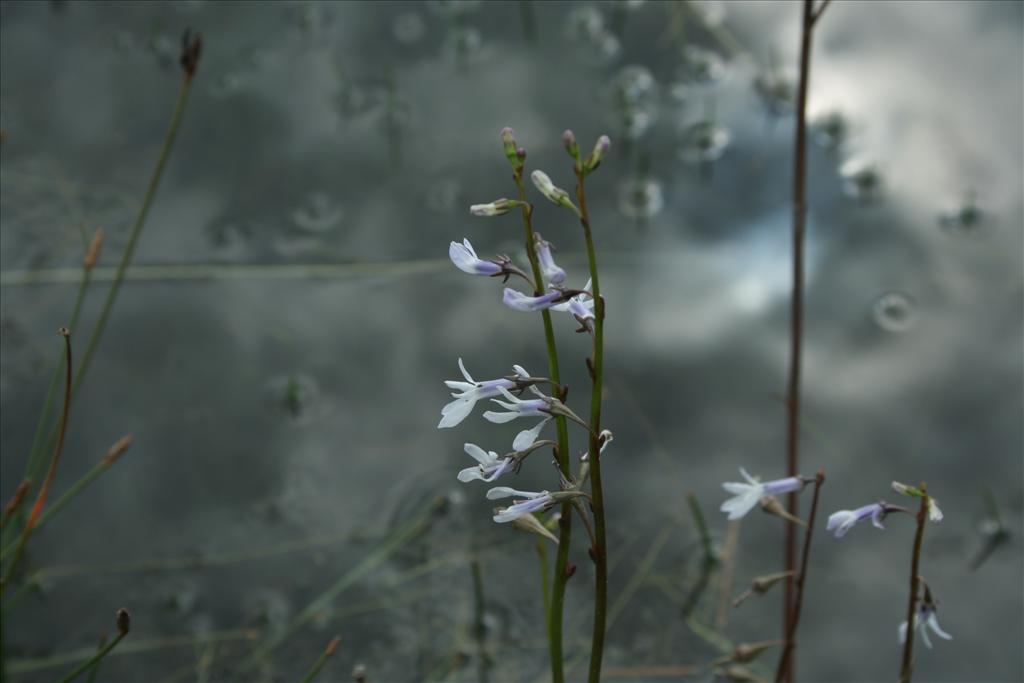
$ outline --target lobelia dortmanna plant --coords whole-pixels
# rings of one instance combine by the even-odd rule
[[[443,407],[439,428],[454,428],[472,413],[477,403],[486,400],[502,410],[487,410],[482,417],[496,425],[527,417],[537,422],[516,435],[508,452],[501,454],[467,442],[463,450],[478,463],[457,473],[458,480],[467,483],[479,480],[489,484],[517,474],[530,454],[550,447],[556,465],[551,486],[541,491],[523,491],[507,486],[494,486],[485,493],[488,500],[511,499],[511,503],[494,508],[493,520],[547,533],[535,515],[558,506],[558,547],[550,593],[545,592],[545,611],[552,680],[557,683],[565,680],[562,646],[562,626],[566,583],[576,569],[568,560],[575,511],[587,532],[589,554],[595,566],[594,613],[588,680],[594,683],[600,679],[607,609],[607,555],[600,455],[613,437],[601,424],[601,400],[603,373],[603,327],[605,314],[585,193],[585,178],[598,168],[611,145],[607,136],[599,137],[590,155],[584,158],[571,130],[563,134],[563,144],[571,159],[576,182],[574,202],[567,191],[557,186],[545,172],[536,169],[529,175],[536,189],[548,200],[574,214],[582,228],[589,269],[589,280],[580,290],[567,286],[568,274],[554,262],[552,245],[533,229],[533,208],[524,185],[526,150],[517,144],[513,130],[505,127],[500,135],[516,188],[516,197],[470,206],[472,216],[497,217],[519,209],[529,269],[519,269],[507,255],[481,259],[468,239],[450,243],[449,256],[456,267],[467,274],[521,281],[526,291],[505,286],[501,300],[511,311],[541,316],[548,359],[547,376],[533,375],[520,365],[512,365],[512,374],[477,382],[459,358],[458,363],[464,380],[446,381],[454,399]],[[585,361],[591,383],[591,398],[587,420],[565,405],[568,388],[561,383],[552,312],[578,326],[576,331],[592,338],[592,353]],[[570,458],[569,423],[585,433],[588,446],[574,468]],[[555,440],[540,438],[548,423],[554,423]]]
[[[799,572],[785,571],[756,577],[749,588],[734,601],[734,608],[752,595],[765,593],[778,583],[793,577],[796,591],[783,640],[753,644],[739,644],[730,656],[721,661],[747,662],[759,655],[769,647],[777,644],[783,647],[777,667],[775,681],[783,681],[792,676],[791,666],[796,645],[796,634],[803,600],[811,540],[817,514],[819,495],[824,479],[824,472],[820,470],[814,478],[798,476],[763,482],[739,468],[745,482],[725,482],[722,487],[733,496],[722,503],[720,509],[732,520],[739,520],[758,505],[766,512],[783,518],[787,523],[806,527]],[[841,540],[859,523],[870,521],[872,526],[884,530],[884,521],[889,514],[902,513],[915,517],[916,529],[912,546],[909,598],[905,618],[897,630],[902,649],[899,683],[910,683],[913,669],[913,634],[919,632],[924,643],[930,650],[932,646],[928,631],[943,639],[952,640],[952,636],[941,628],[937,619],[937,603],[929,586],[920,573],[920,559],[924,529],[927,521],[938,522],[943,519],[943,514],[934,498],[929,495],[925,483],[917,487],[893,481],[891,487],[896,493],[921,500],[916,513],[904,507],[879,500],[850,510],[839,510],[829,515],[825,529]],[[789,514],[774,496],[799,492],[809,483],[815,483],[809,516],[806,522]]]

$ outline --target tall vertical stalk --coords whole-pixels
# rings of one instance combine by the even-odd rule
[[[790,348],[787,390],[787,447],[786,454],[787,476],[797,476],[802,345],[804,278],[804,243],[806,215],[806,109],[813,27],[830,1],[825,0],[815,13],[813,0],[803,0],[799,79],[796,107],[796,120],[793,185],[792,276],[792,291],[790,321]],[[796,565],[796,529],[793,524],[787,524],[783,562],[787,571],[794,572]],[[783,633],[789,633],[792,628],[794,582],[792,575],[785,582],[783,613]],[[796,492],[787,495],[787,511],[794,516],[799,516],[798,499]],[[791,660],[785,674],[786,683],[792,683],[795,673]]]
[[[579,215],[585,238],[591,283],[591,291],[594,301],[593,354],[588,365],[592,381],[591,404],[589,426],[589,473],[591,485],[591,507],[594,519],[594,545],[592,555],[595,567],[594,617],[588,679],[591,683],[600,681],[607,616],[607,557],[605,516],[600,457],[601,405],[603,374],[603,324],[605,316],[605,305],[600,293],[600,287],[596,257],[586,200],[584,184],[585,172],[578,166],[575,174],[577,178],[576,193],[579,206]]]
[[[559,523],[559,542],[554,569],[554,575],[547,618],[549,649],[553,683],[561,683],[565,680],[562,649],[562,627],[566,584],[569,578],[568,557],[571,538],[572,502],[566,501],[561,504]],[[533,206],[527,200],[523,177],[523,165],[518,165],[513,174],[522,211],[526,251],[530,262],[536,295],[542,294],[545,288],[535,245],[532,221]],[[549,376],[556,386],[561,384],[557,350],[550,312],[543,309],[542,315],[549,367]],[[559,469],[566,478],[570,475],[569,462],[569,440],[566,419],[556,415],[557,447],[556,457]],[[564,394],[558,397],[565,400]]]
[[[910,583],[910,592],[907,610],[907,631],[903,651],[899,683],[910,683],[913,669],[913,644],[915,633],[914,627],[920,582],[919,565],[925,523],[927,518],[929,501],[926,484],[922,482],[920,486],[921,496],[920,506],[916,516],[917,524],[912,555]]]

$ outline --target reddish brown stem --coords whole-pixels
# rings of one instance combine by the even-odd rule
[[[929,498],[927,492],[926,484],[922,482],[920,488],[922,494],[920,506],[916,518],[917,525],[913,548],[910,584],[910,595],[907,610],[907,630],[904,645],[899,683],[910,683],[913,669],[913,659],[914,623],[920,583],[919,564]]]

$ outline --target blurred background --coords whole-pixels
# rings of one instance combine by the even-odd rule
[[[0,438],[4,502],[20,481],[76,290],[86,243],[98,226],[108,234],[74,339],[80,351],[111,284],[179,92],[179,39],[187,26],[203,33],[204,51],[176,145],[94,364],[72,410],[55,496],[91,469],[118,437],[133,434],[134,447],[32,540],[21,573],[30,588],[4,608],[5,665],[11,681],[53,681],[92,652],[120,606],[132,611],[133,633],[102,663],[101,681],[298,680],[336,633],[343,643],[318,680],[347,682],[358,665],[375,681],[541,681],[548,675],[535,538],[492,522],[484,484],[456,482],[467,441],[504,453],[520,425],[490,425],[476,412],[455,430],[435,428],[460,356],[478,380],[546,366],[540,317],[504,308],[498,281],[462,275],[446,258],[449,241],[469,238],[482,257],[502,252],[525,264],[519,217],[472,218],[467,206],[515,193],[498,131],[512,125],[533,167],[571,188],[573,175],[559,137],[570,126],[586,150],[605,132],[614,145],[588,190],[607,307],[605,425],[616,433],[605,463],[612,606],[605,662],[608,681],[713,680],[709,664],[736,643],[779,638],[780,593],[729,606],[754,576],[781,570],[783,523],[756,512],[730,527],[718,509],[741,466],[768,479],[784,475],[792,156],[800,4],[792,2],[211,2],[86,3],[73,1],[0,4],[0,341]],[[827,470],[820,514],[895,497],[890,481],[928,482],[946,517],[926,530],[922,568],[952,639],[917,649],[917,681],[1020,681],[1022,677],[1022,414],[1024,12],[1019,2],[840,2],[831,4],[816,29],[810,83],[809,206],[802,471]],[[817,530],[799,641],[798,676],[805,681],[892,681],[898,671],[913,523],[894,515],[883,532],[864,525],[839,541]],[[567,602],[567,655],[576,681],[589,646],[592,565],[577,542]],[[572,287],[586,282],[582,237],[572,217],[534,194],[536,229],[555,245]],[[587,342],[563,315],[555,320],[571,407],[585,412]],[[690,491],[702,506],[720,563],[704,582],[702,545],[684,496]],[[556,486],[540,453],[509,484],[527,490]],[[752,670],[767,679],[775,670],[772,652]],[[473,560],[479,561],[483,602],[474,599]]]

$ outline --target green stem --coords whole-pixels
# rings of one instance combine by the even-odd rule
[[[550,639],[550,624],[547,618],[550,608],[551,595],[550,594],[550,587],[548,579],[548,559],[546,543],[546,539],[539,539],[536,543],[540,569],[541,583],[543,606],[543,613],[545,616],[545,626],[546,636]]]
[[[97,464],[70,487],[67,491],[42,513],[35,524],[36,532],[40,529],[98,477],[110,468],[111,463],[104,460]],[[18,541],[13,541],[0,550],[0,560],[7,556]]]
[[[899,683],[911,683],[913,667],[913,644],[915,637],[914,623],[920,583],[919,568],[920,557],[929,498],[926,485],[922,482],[920,489],[922,493],[920,506],[916,518],[917,525],[913,547],[910,583],[910,593],[907,610],[907,627],[899,679]]]
[[[102,308],[99,317],[84,351],[72,387],[72,398],[76,395],[88,369],[110,315],[128,268],[131,263],[138,240],[159,186],[163,171],[170,154],[182,120],[193,79],[187,74],[183,79],[171,120],[152,175],[113,281]],[[49,414],[53,390],[52,385],[40,419],[25,477],[33,481],[38,472],[40,452],[46,450],[40,438]],[[72,330],[77,322],[77,313],[88,279],[88,270],[79,291],[79,300],[76,304],[76,313],[72,318]],[[52,429],[46,443],[51,443],[55,437]]]
[[[98,674],[99,668],[99,663],[97,662],[91,669],[89,675],[87,679],[87,683],[95,683]],[[102,651],[105,646],[107,641],[106,636],[101,636],[98,647],[98,652]]]
[[[335,652],[340,641],[340,637],[335,637],[329,642],[324,651],[320,656],[313,664],[302,680],[302,683],[312,683],[315,677],[322,669]]]
[[[605,516],[600,457],[601,407],[603,375],[603,326],[605,315],[605,303],[601,295],[595,251],[584,189],[584,172],[577,170],[576,194],[579,205],[580,219],[585,237],[593,298],[595,303],[595,315],[593,330],[593,354],[590,365],[592,384],[590,417],[589,454],[591,490],[591,507],[594,520],[594,531],[595,541],[592,554],[595,565],[594,619],[588,680],[592,683],[600,682],[607,617],[607,585],[608,575]]]
[[[566,584],[570,575],[568,568],[568,555],[571,538],[572,514],[572,502],[566,501],[561,504],[559,523],[559,544],[555,562],[553,586],[548,615],[548,638],[553,683],[562,683],[564,679],[564,668],[562,646],[562,630]],[[532,205],[528,203],[522,177],[523,171],[521,166],[513,173],[522,210],[525,238],[525,245],[534,280],[535,294],[539,295],[544,292],[544,282],[535,248],[534,235],[532,224]],[[550,379],[557,384],[561,384],[556,343],[549,310],[543,310],[542,315],[549,365]],[[569,443],[567,423],[564,417],[556,416],[557,445],[556,456],[559,468],[564,476],[570,476],[569,459]],[[564,392],[558,398],[565,400]]]
[[[473,636],[477,643],[478,657],[478,679],[480,683],[488,683],[488,664],[486,652],[486,642],[485,603],[481,567],[479,558],[474,558],[471,564],[474,593],[474,613]]]
[[[111,651],[115,648],[118,644],[127,634],[127,632],[123,632],[102,648],[93,656],[87,660],[63,677],[59,683],[69,683],[82,673],[95,666]]]

